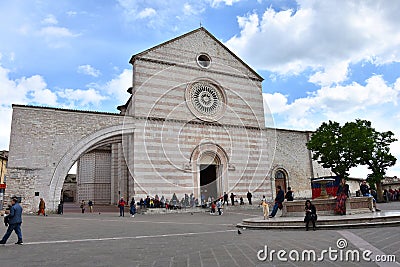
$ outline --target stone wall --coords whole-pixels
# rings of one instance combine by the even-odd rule
[[[38,192],[36,187],[39,181],[39,178],[35,169],[22,169],[8,168],[7,190],[4,199],[4,207],[6,207],[10,202],[11,197],[15,196],[21,198],[21,205],[23,208],[25,213],[32,213],[38,211],[39,199],[43,195],[35,196],[35,192]]]
[[[298,131],[279,129],[268,129],[267,139],[269,142],[268,152],[269,156],[273,158],[270,170],[269,177],[271,181],[273,197],[275,197],[275,185],[274,178],[277,170],[283,170],[287,175],[286,187],[291,187],[294,192],[295,199],[300,199],[311,198],[312,195],[310,178],[320,176],[330,175],[330,170],[322,168],[322,166],[315,161],[312,160],[310,153],[306,146],[310,133],[305,131]]]
[[[9,161],[10,176],[7,182],[6,198],[13,195],[21,195],[23,204],[26,209],[31,211],[35,209],[38,199],[34,196],[34,192],[38,192],[45,200],[49,209],[55,210],[59,202],[63,182],[70,168],[74,163],[85,151],[84,145],[90,145],[91,140],[99,139],[110,130],[117,132],[113,127],[123,125],[124,117],[117,114],[111,114],[95,112],[90,112],[18,105],[13,105],[13,116],[11,130]],[[82,151],[77,146],[81,141]],[[72,158],[69,162],[64,162],[66,158]],[[60,173],[59,177],[55,177],[55,173]],[[71,151],[77,152],[70,156]]]

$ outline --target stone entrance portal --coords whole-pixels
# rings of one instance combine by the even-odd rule
[[[217,186],[217,172],[218,166],[214,164],[210,164],[212,165],[200,165],[200,189],[201,195],[205,197],[204,198],[206,201],[209,197],[213,197],[215,199],[216,199],[218,195]]]

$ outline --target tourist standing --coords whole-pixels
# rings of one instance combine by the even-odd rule
[[[93,213],[93,201],[91,200],[88,201],[89,211],[91,213]]]
[[[43,214],[44,217],[45,215],[45,202],[42,197],[41,199],[40,197],[39,208],[38,215]]]
[[[120,213],[120,217],[124,217],[124,208],[126,204],[126,203],[123,198],[122,196],[118,203],[118,205]]]
[[[232,206],[234,206],[235,196],[232,192],[230,196]]]
[[[216,203],[214,200],[211,204],[211,207],[210,214],[214,215],[216,210]]]
[[[82,200],[81,203],[80,207],[81,209],[82,214],[84,214],[85,210],[85,205],[86,205],[84,200]]]
[[[221,199],[218,199],[217,203],[216,201],[216,206],[218,211],[218,215],[222,215],[221,209],[222,207]]]
[[[132,197],[130,204],[130,211],[131,217],[136,217],[134,216],[136,213],[136,204],[134,198]]]
[[[0,240],[0,244],[6,244],[7,241],[13,231],[17,234],[18,239],[19,240],[15,243],[21,245],[23,244],[21,227],[22,221],[22,208],[18,203],[18,199],[14,197],[11,201],[11,206],[9,211],[5,211],[8,213],[8,227],[6,232],[2,239]]]
[[[252,206],[252,193],[251,195],[250,191],[247,192],[247,198],[250,206],[251,204]]]
[[[285,196],[285,199],[288,201],[293,201],[294,199],[293,190],[292,192],[291,187],[288,187],[288,190]]]
[[[63,199],[61,199],[59,204],[58,205],[58,209],[57,213],[61,215],[63,214],[63,203],[64,203]]]
[[[225,201],[227,205],[229,205],[228,202],[228,197],[229,197],[227,193],[225,192],[224,191],[223,200],[223,205],[225,205]]]
[[[284,200],[284,191],[282,190],[280,185],[278,185],[277,188],[278,190],[277,195],[275,199],[275,205],[273,207],[271,214],[268,216],[271,218],[273,218],[276,214],[278,210],[279,209],[277,208],[282,209],[282,204]]]
[[[349,185],[347,184],[346,183],[345,179],[341,179],[341,182],[339,186],[336,194],[337,198],[337,202],[335,210],[337,214],[344,215],[346,215],[346,201],[349,196]]]
[[[268,217],[269,211],[269,206],[266,200],[265,196],[264,195],[261,203],[262,209],[263,207],[263,212],[264,220]]]
[[[314,232],[316,229],[315,223],[317,220],[316,208],[315,207],[311,202],[310,200],[306,200],[305,205],[305,216],[304,221],[306,224],[306,231],[310,230],[309,229],[309,223],[311,220],[313,227]]]

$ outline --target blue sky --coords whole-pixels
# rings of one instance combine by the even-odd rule
[[[400,139],[400,111],[398,107],[400,94],[400,1],[304,0],[293,1],[277,0],[273,1],[261,0],[158,0],[148,1],[140,0],[32,1],[12,1],[0,0],[0,149],[8,149],[11,118],[11,104],[27,104],[115,112],[118,105],[125,103],[129,95],[125,92],[131,82],[131,67],[128,62],[132,55],[199,27],[200,23],[217,38],[265,78],[263,83],[264,103],[272,113],[275,127],[302,130],[315,130],[323,121],[334,120],[343,123],[357,118],[370,120],[375,128],[380,131],[392,130]],[[399,163],[388,170],[388,175],[400,176],[400,142],[395,142],[391,148]],[[351,173],[356,176],[365,176],[369,171],[359,168]]]

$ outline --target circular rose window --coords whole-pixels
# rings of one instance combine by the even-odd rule
[[[186,91],[185,98],[186,96],[186,101],[191,112],[197,117],[203,120],[214,121],[221,117],[225,108],[225,96],[223,92],[220,88],[213,84],[207,81],[198,81],[189,85]]]

